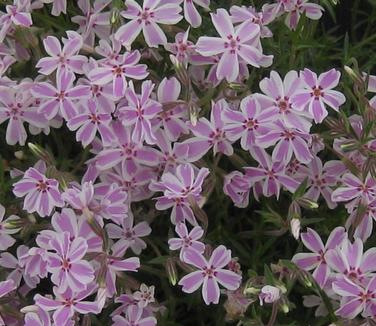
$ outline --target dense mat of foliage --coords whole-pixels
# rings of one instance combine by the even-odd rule
[[[266,1],[234,0],[13,0],[0,0],[0,325],[100,325],[131,326],[176,325],[376,325],[376,239],[373,224],[376,217],[376,97],[375,54],[376,46],[376,2],[372,0],[274,0]]]

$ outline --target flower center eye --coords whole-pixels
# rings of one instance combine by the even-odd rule
[[[63,259],[61,266],[62,266],[62,269],[67,270],[69,270],[71,267],[70,259]]]
[[[39,180],[39,181],[37,185],[37,187],[36,185],[38,191],[45,192],[49,189],[49,185],[48,182],[44,182],[43,180]]]

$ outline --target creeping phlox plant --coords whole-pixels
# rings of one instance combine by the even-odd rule
[[[335,45],[344,40],[326,31],[322,16],[334,15],[337,1],[284,0],[268,1],[162,0],[77,0],[15,0],[0,2],[0,324],[36,326],[95,325],[135,326],[176,325],[293,325],[343,325],[353,319],[354,325],[373,325],[376,315],[376,251],[372,220],[376,219],[376,98],[368,95],[376,92],[376,76],[370,75],[370,65],[360,65],[352,55],[349,34],[344,39],[345,47],[335,53]],[[375,31],[364,26],[365,37]],[[369,44],[367,38],[353,48]]]

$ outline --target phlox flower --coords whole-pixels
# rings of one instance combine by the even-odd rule
[[[0,264],[3,268],[11,270],[8,276],[8,279],[12,279],[19,288],[22,278],[23,278],[27,286],[32,289],[36,287],[39,282],[39,277],[35,276],[31,276],[31,275],[25,272],[25,260],[21,258],[28,253],[29,248],[21,244],[17,249],[17,254],[16,252],[17,257],[13,256],[10,252],[4,252],[0,254]]]
[[[112,82],[113,95],[117,97],[123,97],[127,88],[127,78],[133,78],[131,79],[141,80],[145,78],[148,74],[146,65],[138,63],[141,57],[139,51],[131,51],[119,56],[116,62],[107,62],[102,64],[98,67],[89,72],[88,76],[92,83],[98,85],[105,85]]]
[[[114,37],[119,40],[125,47],[130,47],[133,42],[142,30],[146,42],[149,47],[156,47],[160,44],[164,45],[168,42],[166,36],[158,24],[167,24],[169,25],[178,23],[183,17],[179,14],[182,10],[179,4],[174,2],[165,3],[160,0],[155,1],[149,0],[143,0],[143,8],[135,0],[126,0],[125,3],[126,10],[121,12],[122,17],[131,20],[119,28]]]
[[[223,191],[227,196],[229,196],[234,203],[236,207],[244,208],[248,206],[249,202],[249,196],[251,185],[247,177],[238,171],[234,171],[229,174],[225,176],[224,180]]]
[[[264,99],[266,108],[263,110],[274,110],[275,118],[283,122],[284,125],[289,128],[296,128],[308,132],[311,126],[309,114],[295,110],[290,99],[302,88],[302,83],[296,71],[289,71],[283,79],[283,81],[277,71],[272,71],[270,74],[270,78],[264,78],[260,83],[260,88],[270,101],[268,104]]]
[[[83,38],[84,43],[93,46],[95,41],[96,34],[100,39],[107,38],[110,32],[109,24],[110,18],[110,12],[102,12],[111,2],[111,0],[95,0],[92,6],[89,0],[79,0],[77,4],[81,10],[84,15],[82,16],[76,16],[72,17],[71,21],[77,24],[81,27],[76,31],[81,34]]]
[[[73,291],[80,291],[85,290],[88,284],[94,280],[94,271],[90,263],[83,259],[88,249],[87,241],[84,238],[78,237],[72,240],[71,241],[69,232],[65,232],[61,233],[56,233],[54,237],[50,240],[49,245],[54,252],[48,252],[48,262],[47,269],[51,274],[51,281],[58,286],[59,293],[62,293],[69,289]]]
[[[286,164],[290,161],[294,154],[297,160],[302,163],[309,163],[313,157],[309,148],[310,134],[295,128],[288,128],[280,121],[278,120],[270,126],[270,130],[264,135],[258,137],[255,144],[260,147],[265,148],[275,145],[272,155],[273,162],[283,162]]]
[[[85,301],[84,299],[89,296],[93,293],[95,289],[93,286],[89,286],[86,290],[84,290],[77,292],[67,289],[65,292],[61,293],[57,287],[52,288],[56,298],[53,299],[36,294],[34,297],[35,304],[45,311],[54,311],[53,316],[53,320],[55,325],[71,325],[71,319],[75,313],[86,314],[93,313],[98,314],[101,310],[97,302]]]
[[[184,33],[180,32],[175,35],[175,43],[167,43],[165,46],[166,50],[174,54],[177,61],[187,66],[191,56],[195,54],[195,48],[194,43],[188,40],[189,31],[189,27]]]
[[[202,285],[202,295],[204,302],[208,305],[212,303],[218,304],[220,295],[220,291],[218,283],[227,289],[233,291],[237,289],[240,285],[241,280],[241,276],[232,271],[224,268],[231,260],[231,250],[225,249],[227,248],[221,245],[214,250],[209,260],[206,260],[203,255],[194,250],[187,250],[184,255],[184,262],[185,262],[199,269],[183,277],[178,284],[182,286],[182,290],[187,293],[191,293],[197,290]]]
[[[122,259],[122,253],[120,252],[114,251],[114,246],[112,249],[113,252],[111,256],[108,255],[102,267],[104,267],[106,271],[105,277],[106,281],[106,291],[108,297],[112,297],[117,292],[116,287],[116,277],[119,272],[129,271],[136,272],[140,266],[140,261],[138,257],[133,257],[125,259]]]
[[[49,75],[56,70],[60,73],[62,70],[82,74],[83,72],[83,66],[87,61],[87,57],[78,54],[83,44],[82,37],[77,32],[71,31],[67,31],[67,39],[63,38],[63,48],[62,48],[59,40],[54,36],[49,36],[43,40],[44,47],[49,57],[44,57],[39,60],[36,66],[41,74]]]
[[[0,43],[3,42],[9,30],[13,24],[19,26],[29,27],[33,24],[32,20],[31,15],[28,11],[29,11],[30,4],[28,4],[28,1],[14,0],[12,5],[9,4],[5,6],[6,12],[5,14],[1,12],[0,19]]]
[[[122,164],[122,169],[126,169],[130,173],[134,173],[139,165],[154,166],[158,166],[160,159],[160,152],[154,148],[144,145],[139,142],[132,141],[132,128],[123,126],[121,123],[115,123],[112,125],[115,136],[115,139],[112,146],[101,151],[95,158],[96,166],[99,170],[105,170],[113,167],[120,163]]]
[[[116,243],[117,249],[121,248],[125,251],[130,247],[136,255],[140,255],[141,251],[146,248],[146,243],[141,238],[149,235],[152,231],[148,223],[144,221],[134,225],[134,218],[132,212],[125,217],[122,222],[121,227],[117,225],[111,223],[106,225],[106,230],[110,239],[118,239],[120,240]]]
[[[55,212],[51,219],[51,224],[54,231],[50,230],[42,230],[39,234],[37,238],[37,242],[40,247],[46,248],[50,248],[49,242],[56,236],[56,232],[60,234],[67,232],[70,234],[70,239],[73,240],[77,238],[84,238],[88,245],[88,252],[95,252],[101,250],[102,246],[102,239],[96,234],[94,232],[86,219],[80,216],[77,216],[74,211],[70,208],[64,208],[59,212]]]
[[[162,107],[160,103],[150,98],[154,85],[151,81],[146,81],[142,83],[142,89],[141,94],[136,94],[134,88],[133,83],[131,82],[125,94],[128,104],[118,108],[119,118],[123,125],[127,127],[133,126],[132,141],[137,143],[141,143],[145,140],[149,144],[154,144],[156,140],[151,124],[151,120],[156,117],[157,114],[162,111]]]
[[[328,161],[323,165],[319,157],[315,156],[312,160],[307,166],[303,166],[298,173],[294,175],[295,178],[299,178],[303,181],[308,176],[308,180],[307,191],[304,196],[305,197],[312,200],[316,202],[318,201],[320,195],[322,195],[326,202],[327,206],[331,209],[335,208],[338,204],[332,201],[331,196],[333,191],[332,187],[336,186],[340,178],[338,176],[340,171],[344,169],[343,163],[340,161]]]
[[[21,91],[21,88],[14,87],[14,88],[4,86],[0,86],[0,124],[8,120],[5,139],[8,145],[14,145],[18,143],[22,146],[26,144],[27,134],[24,125],[25,121],[31,126],[39,128],[44,128],[48,123],[47,119],[45,118],[43,114],[37,112],[37,108],[34,106],[29,92],[25,93]]]
[[[258,193],[261,192],[264,196],[269,197],[275,195],[278,200],[281,187],[282,185],[292,193],[298,188],[299,184],[298,182],[286,174],[286,168],[284,163],[280,161],[274,161],[263,149],[255,147],[252,151],[252,155],[260,165],[257,167],[245,167],[245,178],[254,188],[254,194],[257,200]]]
[[[38,111],[46,116],[47,119],[51,120],[59,113],[66,121],[74,117],[78,114],[78,109],[77,100],[88,99],[90,96],[90,87],[86,85],[81,85],[73,86],[75,75],[69,71],[62,71],[56,74],[56,87],[46,82],[40,82],[35,84],[31,91],[32,95],[37,98],[46,100],[39,107]]]
[[[205,247],[204,243],[200,242],[199,239],[201,239],[204,233],[203,229],[199,226],[195,226],[189,233],[185,223],[178,223],[175,227],[175,232],[178,234],[179,238],[172,238],[168,240],[169,248],[171,250],[180,250],[179,256],[181,261],[184,261],[184,255],[187,250],[194,250],[201,254],[205,251]]]
[[[160,83],[157,90],[157,101],[162,104],[162,109],[152,121],[153,129],[163,127],[164,132],[170,141],[176,141],[182,133],[186,134],[189,130],[185,122],[188,117],[186,107],[177,103],[181,92],[181,86],[178,80],[174,77],[170,78],[164,78]],[[157,143],[159,146],[159,141]]]
[[[302,14],[305,14],[309,19],[316,20],[320,19],[324,10],[323,7],[315,3],[309,3],[308,0],[292,0],[288,6],[287,15],[285,19],[285,23],[290,29],[295,30]]]
[[[257,96],[248,96],[243,98],[240,104],[240,111],[229,109],[224,110],[222,115],[225,126],[226,136],[229,140],[234,141],[240,139],[241,147],[245,150],[251,150],[256,144],[256,140],[257,136],[266,134],[270,129],[270,123],[276,119],[278,113],[273,108],[269,109],[263,109],[260,103],[261,98]]]
[[[301,239],[306,248],[313,252],[311,253],[299,253],[293,256],[292,261],[299,267],[307,271],[313,270],[313,276],[317,283],[323,288],[326,283],[331,271],[327,261],[327,255],[328,251],[333,250],[342,243],[346,236],[345,228],[341,227],[336,227],[331,233],[327,241],[325,247],[320,237],[315,230],[308,228],[306,232],[301,234]]]
[[[141,308],[137,305],[130,305],[126,308],[125,317],[118,315],[112,317],[113,322],[112,326],[131,326],[129,325],[136,326],[153,326],[157,325],[157,320],[153,317],[144,317],[143,314],[143,308]]]
[[[160,159],[161,161],[159,165],[159,171],[166,172],[174,170],[177,165],[180,164],[186,163],[189,161],[188,156],[188,152],[189,148],[183,144],[176,142],[174,143],[168,138],[167,133],[160,129],[155,132],[155,136],[157,140],[157,144],[160,149],[162,154]]]
[[[303,83],[304,89],[296,92],[291,98],[292,106],[297,110],[301,111],[305,110],[310,113],[316,123],[321,123],[328,113],[325,107],[325,104],[329,106],[336,111],[338,111],[340,106],[345,103],[346,99],[344,95],[332,89],[337,86],[341,75],[339,71],[332,69],[324,73],[317,77],[317,74],[308,69],[303,69],[305,70],[300,72],[300,77]]]
[[[250,21],[260,26],[260,35],[262,38],[273,37],[271,30],[266,26],[274,20],[275,16],[272,10],[268,9],[270,5],[264,5],[261,12],[257,12],[255,8],[251,6],[248,7],[243,5],[244,6],[232,6],[230,9],[231,18],[233,23],[241,23],[245,21]]]
[[[157,197],[156,208],[159,210],[165,210],[171,207],[173,208],[171,214],[171,220],[173,224],[184,221],[186,218],[191,224],[196,225],[197,223],[189,203],[190,199],[195,200],[198,204],[202,198],[201,195],[203,181],[209,174],[209,170],[206,168],[202,168],[197,172],[191,164],[182,164],[177,166],[176,171],[172,172],[165,172],[159,181],[152,182],[149,186],[151,190],[156,191],[163,192],[163,196]]]
[[[124,165],[118,164],[110,170],[103,171],[101,174],[101,179],[104,183],[109,184],[115,184],[120,187],[123,191],[127,193],[127,203],[137,202],[148,198],[153,194],[148,188],[150,181],[155,178],[155,172],[149,167],[143,167],[139,166],[133,171],[128,171]]]
[[[151,303],[155,302],[154,295],[155,287],[153,286],[148,287],[148,286],[143,283],[140,286],[140,290],[133,293],[133,297],[137,302],[138,300],[137,304],[140,308],[144,308],[147,306]]]
[[[336,202],[351,201],[349,200],[364,201],[369,203],[376,199],[376,181],[369,173],[366,177],[364,181],[360,180],[359,178],[354,175],[350,173],[343,174],[342,180],[342,185],[333,191],[332,196],[332,201]]]
[[[340,305],[340,309],[336,310],[336,314],[344,318],[349,319],[354,319],[357,315],[361,313],[363,317],[375,317],[376,293],[376,276],[371,277],[373,278],[367,279],[367,283],[363,286],[359,285],[347,278],[340,279],[333,282],[333,288],[334,292],[342,297]]]
[[[374,200],[366,205],[364,214],[361,219],[360,223],[358,222],[359,216],[359,208],[357,204],[355,206],[351,205],[352,207],[350,214],[346,222],[346,227],[348,230],[351,226],[355,228],[354,234],[354,238],[360,238],[364,242],[371,236],[373,229],[373,221],[376,220],[376,200]]]
[[[220,37],[200,37],[196,45],[196,51],[203,56],[210,56],[222,54],[218,66],[216,74],[219,80],[225,79],[229,82],[235,81],[239,74],[239,58],[245,61],[246,63],[259,68],[263,56],[261,51],[256,47],[248,43],[253,39],[260,37],[260,27],[250,21],[246,21],[234,28],[229,13],[224,9],[218,9],[216,14],[211,14],[212,21]]]
[[[36,305],[31,305],[33,306],[27,306],[21,309],[21,312],[25,314],[24,322],[24,326],[51,326],[51,322],[49,313]],[[65,326],[71,326],[69,323]]]
[[[338,247],[329,249],[325,255],[325,259],[330,268],[335,272],[337,279],[345,277],[358,284],[364,284],[366,278],[371,277],[374,272],[376,272],[376,248],[374,247],[369,249],[363,253],[363,241],[357,237],[352,244],[349,239],[344,239]]]
[[[219,152],[231,157],[233,150],[231,143],[226,137],[225,126],[222,116],[224,111],[228,109],[228,103],[223,99],[215,103],[212,103],[212,108],[210,117],[210,121],[203,117],[194,125],[189,126],[195,137],[190,138],[182,143],[184,145],[188,147],[187,156],[187,160],[190,162],[194,162],[202,158],[213,146],[213,151],[214,155]]]
[[[98,131],[99,132],[101,140],[104,146],[110,145],[114,137],[112,131],[111,126],[112,118],[110,114],[106,113],[101,113],[95,101],[89,100],[87,104],[79,106],[79,113],[75,116],[68,120],[67,126],[71,130],[77,130],[76,135],[77,141],[81,141],[84,147],[88,146],[94,139]]]
[[[64,205],[61,194],[59,190],[59,184],[57,180],[48,178],[34,168],[29,168],[25,173],[22,179],[13,185],[13,193],[18,197],[25,197],[23,207],[27,212],[31,213],[36,212],[42,217],[49,216],[55,207],[63,207]]]

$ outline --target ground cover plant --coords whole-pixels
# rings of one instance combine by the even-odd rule
[[[95,325],[136,326],[171,325],[376,325],[376,239],[373,224],[376,217],[376,56],[376,1],[284,0],[257,1],[243,0],[11,0],[0,0],[0,324],[36,326]]]

